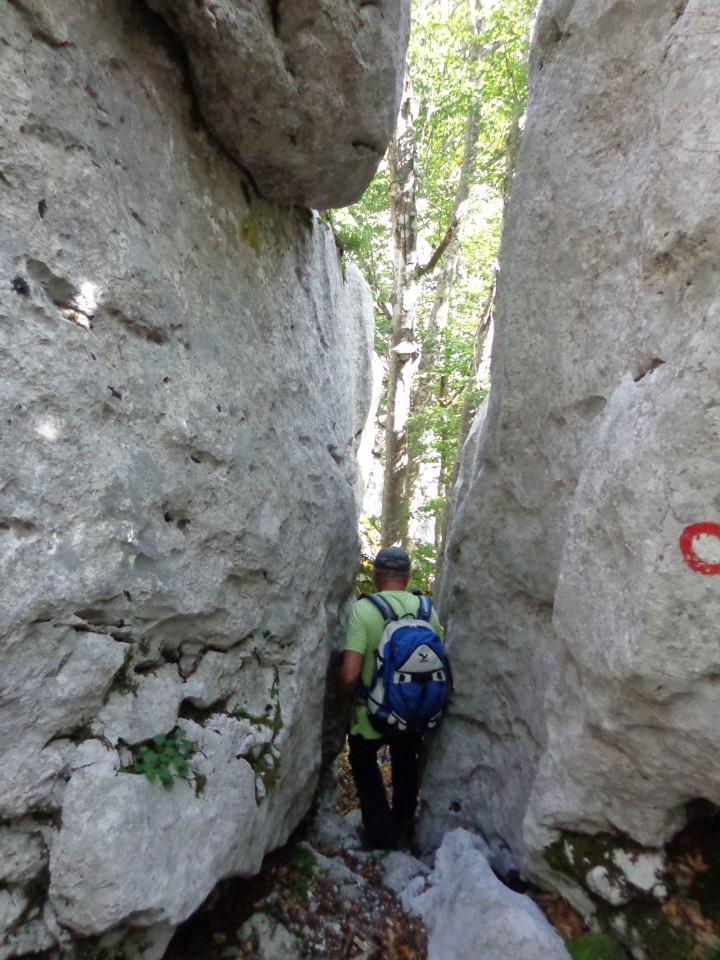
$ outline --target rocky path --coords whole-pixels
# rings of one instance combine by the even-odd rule
[[[313,822],[302,826],[286,847],[268,856],[259,875],[251,880],[231,880],[220,885],[192,918],[180,927],[168,949],[165,960],[357,960],[426,960],[426,937],[421,920],[404,912],[393,893],[382,881],[386,854],[362,850],[358,834],[359,812],[345,756],[339,758],[340,790],[334,817],[318,814]]]
[[[341,755],[338,762],[339,788],[282,848],[267,857],[259,874],[250,880],[232,879],[220,885],[192,918],[178,929],[164,960],[428,960],[428,936],[421,918],[404,910],[393,890],[406,890],[414,883],[413,904],[428,898],[432,883],[431,869],[407,854],[363,850],[360,838],[360,814],[346,755]],[[494,960],[496,947],[514,957],[513,937],[524,960],[549,960],[569,956],[534,904],[498,883],[486,865],[487,876],[472,879],[480,861],[468,845],[467,835],[449,856],[450,869],[469,853],[471,858],[464,863],[470,883],[477,883],[476,895],[470,893],[469,918],[460,914],[458,926],[470,928],[468,950],[475,947],[473,928],[482,913],[484,930],[499,929],[489,935],[490,951],[478,945],[484,957]],[[559,897],[537,893],[534,899],[554,929],[563,935],[566,943],[577,942],[587,929],[577,914]],[[445,953],[435,945],[433,956],[465,956],[462,931],[456,934],[451,921]],[[462,884],[453,892],[441,894],[434,904],[448,914],[448,902],[461,901],[467,894]],[[588,954],[598,960],[616,960],[617,954]],[[389,765],[380,763],[384,774],[389,774]],[[574,951],[569,955],[585,957],[587,953]],[[528,911],[537,913],[528,921]]]

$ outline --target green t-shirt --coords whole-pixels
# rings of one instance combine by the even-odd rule
[[[350,615],[344,649],[363,654],[364,658],[361,674],[362,683],[367,687],[371,683],[374,669],[374,655],[379,645],[385,624],[383,616],[374,604],[365,598],[355,603]],[[419,597],[407,591],[383,591],[378,595],[387,600],[398,616],[402,617],[407,614],[415,616],[419,609]],[[369,720],[366,706],[360,702],[354,708],[349,732],[354,735],[359,734],[368,739],[379,739],[382,735],[374,730]],[[429,623],[442,640],[442,629],[433,606]]]

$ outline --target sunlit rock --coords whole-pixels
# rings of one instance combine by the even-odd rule
[[[375,172],[393,134],[400,99],[410,20],[410,0],[273,0],[220,0],[211,4],[182,0],[147,0],[179,34],[189,59],[202,116],[230,154],[250,173],[262,196],[322,210],[358,201]]]
[[[705,3],[654,0],[632,3],[549,0],[540,9],[533,50],[527,123],[501,251],[491,393],[484,416],[465,448],[438,605],[445,615],[456,685],[451,715],[435,741],[425,789],[425,837],[436,840],[453,824],[481,830],[495,849],[509,847],[519,867],[567,892],[566,879],[550,868],[543,853],[566,832],[630,838],[643,847],[660,849],[684,823],[687,801],[699,797],[720,804],[720,767],[717,750],[720,503],[717,496],[719,415],[720,194],[711,144],[720,139],[720,121],[713,100],[720,35]]]
[[[319,772],[323,691],[330,650],[339,637],[357,555],[357,451],[371,396],[372,309],[360,275],[342,265],[331,231],[317,216],[257,201],[237,165],[197,121],[184,62],[167,27],[141,4],[99,0],[65,4],[31,1],[4,6],[2,72],[4,100],[1,141],[0,385],[3,451],[0,490],[0,647],[2,654],[0,733],[3,894],[0,913],[8,925],[2,957],[42,952],[82,935],[97,956],[160,957],[174,928],[226,875],[253,873],[267,850],[284,842],[310,803]],[[161,753],[170,750],[153,783],[136,764]],[[186,768],[173,745],[191,742]]]
[[[486,960],[569,960],[569,956],[559,935],[552,928],[535,903],[527,897],[511,890],[497,879],[488,861],[490,850],[481,839],[463,830],[456,830],[446,835],[436,857],[433,871],[427,877],[421,868],[399,896],[403,907],[420,915],[428,929],[428,960],[465,960],[470,957],[480,957]],[[409,867],[396,862],[391,865],[390,883],[394,882]]]

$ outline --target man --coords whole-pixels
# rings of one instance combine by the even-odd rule
[[[353,706],[348,739],[350,763],[360,802],[363,823],[368,844],[379,849],[393,849],[401,842],[409,842],[412,838],[418,794],[418,772],[422,733],[400,733],[383,736],[372,727],[365,704],[361,700]],[[354,605],[349,622],[340,677],[339,690],[341,701],[346,704],[357,693],[360,682],[366,689],[372,681],[375,655],[386,623],[380,611],[369,599],[362,599]],[[410,559],[405,551],[393,547],[380,549],[373,564],[373,578],[377,592],[386,600],[399,617],[418,615],[420,598],[407,590],[411,572]],[[388,803],[377,760],[377,750],[385,744],[389,744],[392,773],[392,809]],[[429,624],[437,634],[443,636],[439,621],[433,608]]]

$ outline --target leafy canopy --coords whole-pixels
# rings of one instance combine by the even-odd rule
[[[408,437],[411,457],[437,473],[438,496],[425,497],[424,505],[407,504],[412,517],[421,511],[439,520],[443,510],[444,488],[457,453],[463,409],[475,410],[490,385],[476,378],[475,335],[486,314],[492,294],[508,178],[508,138],[517,127],[526,105],[528,31],[537,0],[485,0],[479,22],[472,22],[472,0],[458,2],[415,0],[408,66],[419,114],[414,130],[417,160],[416,201],[419,257],[422,270],[446,234],[455,207],[467,143],[468,117],[477,119],[477,133],[460,255],[449,286],[447,316],[432,334],[440,340],[433,348],[434,366],[423,382],[422,403],[414,402]],[[359,267],[372,287],[376,307],[376,349],[381,356],[387,356],[391,309],[393,247],[390,226],[387,168],[383,164],[360,203],[331,214],[338,244]],[[439,290],[437,270],[423,275],[417,306],[418,339],[424,347]],[[432,566],[433,559],[422,549],[422,562]]]

